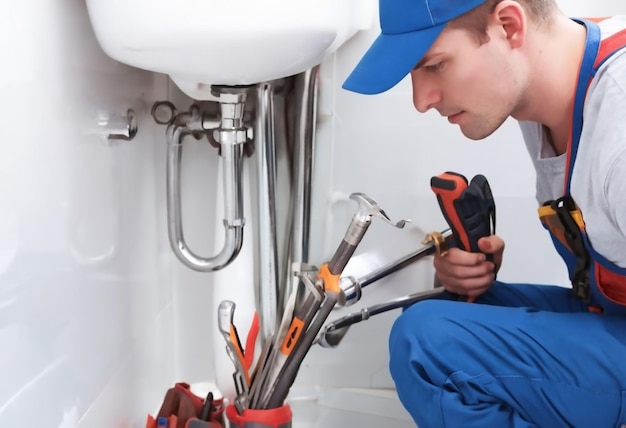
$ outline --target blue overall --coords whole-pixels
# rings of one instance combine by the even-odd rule
[[[445,427],[459,428],[484,427],[534,427],[551,428],[566,427],[587,428],[618,427],[626,423],[626,270],[613,265],[590,247],[585,231],[580,212],[573,215],[580,225],[579,232],[589,259],[585,267],[582,298],[576,297],[570,289],[556,286],[496,283],[473,303],[451,300],[427,300],[407,308],[394,324],[389,338],[390,370],[399,398],[420,428]],[[626,45],[623,35],[619,44],[614,37],[604,40],[600,49],[600,29],[594,22],[581,21],[587,28],[587,42],[576,95],[564,196],[569,196],[569,185],[582,127],[582,109],[588,84],[602,62],[619,47]],[[540,208],[541,220],[552,235],[556,247],[568,266],[572,280],[581,278],[578,260],[561,231],[552,228],[556,213],[547,206]]]

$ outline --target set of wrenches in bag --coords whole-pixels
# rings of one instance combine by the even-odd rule
[[[288,301],[282,319],[276,332],[264,339],[261,354],[254,364],[249,353],[253,352],[258,326],[254,322],[249,334],[245,352],[240,343],[233,322],[234,302],[224,301],[220,304],[218,316],[219,327],[227,342],[227,351],[235,366],[234,379],[237,394],[233,403],[240,415],[247,409],[273,409],[283,405],[299,371],[301,364],[312,345],[317,344],[327,347],[335,347],[345,334],[350,325],[385,311],[402,307],[429,298],[435,298],[444,292],[441,288],[411,295],[365,309],[324,326],[333,308],[338,304],[345,305],[348,293],[359,292],[365,284],[353,280],[350,287],[342,286],[341,274],[370,226],[372,217],[377,217],[395,228],[402,228],[411,220],[401,220],[394,223],[373,199],[362,193],[353,193],[349,197],[358,203],[358,207],[339,246],[330,260],[319,267],[308,266],[297,274],[304,287],[293,292]],[[429,233],[424,247],[374,274],[372,282],[427,255],[444,253],[447,247],[455,245],[470,250],[476,240],[495,231],[495,206],[486,180],[474,180],[469,188],[465,177],[445,175],[434,177],[431,183],[450,228],[441,232]],[[476,207],[473,194],[479,183],[485,190]],[[455,205],[455,200],[470,200],[469,208],[463,208],[462,204]],[[482,210],[484,215],[476,216],[475,209]],[[469,237],[473,244],[465,243]]]

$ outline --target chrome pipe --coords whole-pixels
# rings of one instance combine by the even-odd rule
[[[179,260],[186,266],[196,271],[205,272],[222,269],[235,259],[242,247],[244,222],[242,201],[241,176],[243,157],[242,145],[224,145],[221,149],[220,160],[223,166],[224,190],[224,208],[225,216],[224,220],[225,236],[223,248],[217,255],[207,258],[199,256],[189,249],[185,241],[183,232],[181,206],[181,163],[183,147],[183,139],[192,132],[188,127],[172,124],[167,127],[166,133],[167,143],[167,169],[166,167],[168,234],[171,248]]]
[[[318,93],[319,66],[315,66],[302,74],[304,88],[298,117],[297,134],[294,149],[295,168],[294,181],[294,221],[292,229],[293,259],[305,263],[309,262],[310,219],[311,207],[312,179],[316,125]]]
[[[259,262],[259,286],[256,298],[260,322],[260,330],[264,337],[268,337],[275,332],[278,322],[280,309],[278,304],[279,288],[279,277],[276,214],[277,203],[276,198],[276,145],[275,138],[274,89],[271,83],[262,83],[257,86],[257,96],[255,130],[255,147],[257,158],[257,175],[258,217],[257,243]]]
[[[190,111],[178,114],[172,104],[167,102],[154,103],[152,114],[157,122],[163,124],[168,123],[166,134],[167,147],[166,182],[168,233],[171,249],[180,261],[186,266],[196,271],[205,272],[215,271],[224,268],[236,258],[242,247],[244,226],[242,177],[244,153],[243,145],[247,140],[247,129],[243,124],[243,114],[246,96],[245,88],[216,88],[216,95],[220,96],[221,115],[219,128],[206,129],[206,124],[210,122],[200,111],[197,105],[191,106]],[[198,255],[188,248],[184,236],[181,209],[181,165],[184,138],[189,135],[199,138],[211,132],[214,140],[220,144],[219,160],[222,166],[223,180],[224,215],[223,223],[225,230],[224,245],[217,255],[206,258]]]
[[[288,260],[284,264],[285,271],[279,303],[282,309],[294,289],[303,290],[300,280],[293,272],[293,263],[309,264],[312,181],[312,177],[316,131],[320,66],[318,65],[297,76],[298,89],[300,96],[296,97],[298,101],[292,159],[292,189],[290,205],[290,219],[288,248],[285,254]]]

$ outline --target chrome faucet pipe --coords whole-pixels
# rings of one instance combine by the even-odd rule
[[[275,332],[279,318],[278,312],[279,280],[276,211],[277,206],[276,195],[276,156],[274,104],[274,89],[271,83],[262,83],[257,86],[257,96],[255,130],[255,147],[257,162],[258,229],[257,233],[258,241],[257,245],[259,261],[259,285],[256,297],[259,314],[261,335],[266,338]]]

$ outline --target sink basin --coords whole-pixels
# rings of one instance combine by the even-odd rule
[[[375,0],[93,0],[86,0],[88,12],[97,39],[106,54],[116,60],[129,65],[156,72],[168,74],[181,89],[195,99],[210,98],[210,85],[241,85],[258,83],[297,74],[320,63],[359,30],[373,26],[376,10]]]

